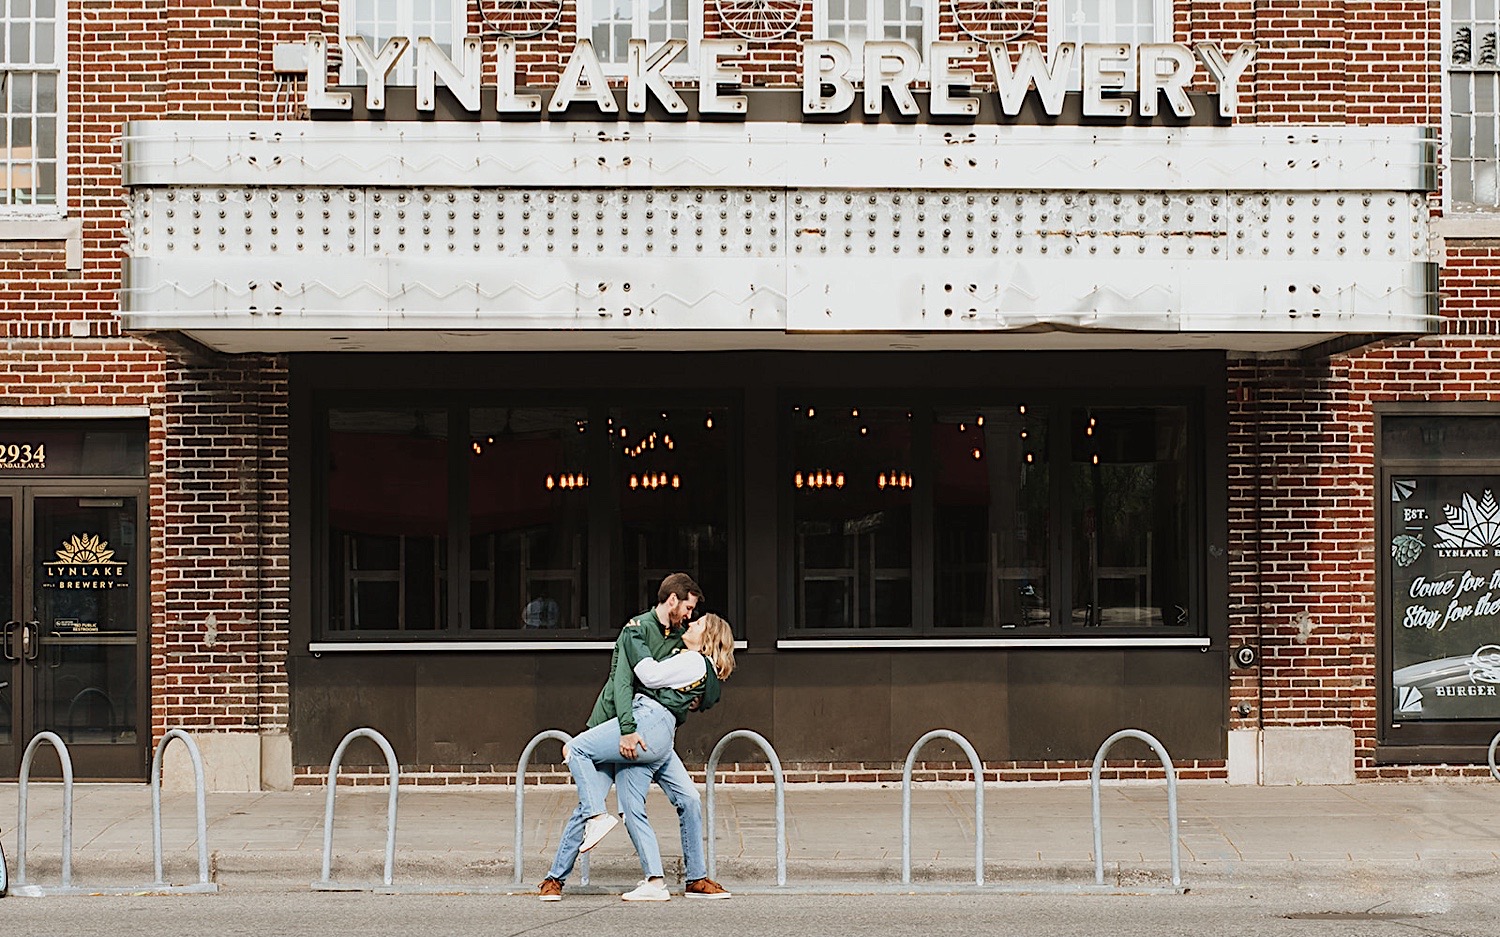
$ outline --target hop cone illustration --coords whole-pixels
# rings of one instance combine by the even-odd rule
[[[1407,535],[1401,535],[1394,538],[1392,542],[1392,555],[1398,565],[1402,567],[1410,566],[1420,555],[1423,549],[1423,544],[1418,538]]]

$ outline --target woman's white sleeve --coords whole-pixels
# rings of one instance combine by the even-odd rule
[[[695,683],[706,675],[706,659],[700,653],[686,652],[677,654],[665,660],[644,659],[635,666],[634,673],[645,687],[653,689],[668,687],[683,687]]]

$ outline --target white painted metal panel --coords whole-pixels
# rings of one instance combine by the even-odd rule
[[[858,124],[376,124],[150,122],[130,125],[125,164],[131,187],[123,318],[128,328],[183,330],[213,344],[213,334],[280,330],[465,334],[556,329],[591,333],[613,346],[664,330],[740,335],[994,335],[1057,332],[1266,335],[1295,348],[1297,335],[1430,331],[1435,321],[1427,197],[1429,147],[1419,128],[1149,128],[873,126]]]
[[[1433,175],[1432,147],[1421,127],[1059,127],[745,123],[474,123],[202,121],[145,122],[126,125],[123,172],[126,186],[563,186],[640,187],[672,186],[793,187],[799,186],[1129,190],[1258,189],[1302,190],[1375,189],[1414,191],[1428,188]]]
[[[257,257],[223,256],[208,262],[186,258],[131,258],[126,261],[125,320],[132,329],[232,327],[230,320],[259,322],[265,328],[400,329],[532,329],[539,328],[664,330],[785,329],[784,274],[778,261],[732,258],[644,265],[627,258],[493,258],[481,263],[469,258],[308,256],[269,261]]]
[[[792,331],[1007,331],[1046,328],[1131,331],[1296,332],[1424,331],[1430,327],[1425,279],[1420,266],[1356,260],[1338,265],[1307,261],[1252,262],[1094,256],[935,262],[917,258],[826,258],[809,265],[794,260],[790,266],[787,328]]]

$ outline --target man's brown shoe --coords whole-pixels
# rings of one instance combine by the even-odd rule
[[[690,898],[727,899],[732,897],[731,893],[709,877],[686,883],[685,896]]]
[[[539,887],[539,899],[543,901],[558,901],[562,900],[563,883],[555,878],[549,877],[543,880]]]

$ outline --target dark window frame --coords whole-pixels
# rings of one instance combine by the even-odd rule
[[[944,639],[1089,639],[1101,642],[1139,638],[1208,638],[1216,632],[1208,620],[1211,607],[1207,593],[1208,505],[1206,449],[1209,424],[1203,390],[1193,386],[1169,389],[1081,387],[1027,389],[997,386],[983,389],[926,388],[895,391],[885,388],[780,387],[777,396],[777,487],[785,495],[794,467],[792,407],[809,404],[836,409],[846,406],[905,407],[913,412],[912,467],[915,488],[912,510],[913,622],[906,628],[796,628],[796,572],[793,503],[791,496],[779,497],[778,538],[781,553],[778,639],[834,642],[932,639],[939,647]],[[1073,409],[1090,406],[1116,408],[1185,408],[1188,437],[1187,593],[1189,597],[1189,623],[1185,626],[1091,626],[1072,623],[1071,440],[1069,421]],[[1048,533],[1050,622],[1046,625],[1023,629],[996,626],[962,627],[940,626],[935,622],[934,517],[932,428],[936,411],[956,409],[994,410],[1024,403],[1048,407],[1048,459],[1051,491]]]
[[[726,484],[729,542],[727,595],[711,597],[706,607],[720,610],[732,623],[743,620],[743,448],[744,402],[735,391],[671,386],[658,389],[587,388],[555,391],[481,387],[433,390],[374,390],[349,387],[312,389],[309,398],[309,427],[313,467],[325,466],[329,448],[328,412],[338,409],[444,409],[448,416],[448,562],[446,624],[429,631],[395,630],[336,630],[330,627],[331,600],[335,587],[329,570],[330,550],[328,472],[316,468],[310,477],[308,496],[313,511],[310,532],[312,641],[333,644],[403,644],[544,643],[562,646],[613,641],[622,623],[610,608],[614,579],[625,572],[614,568],[618,507],[614,485],[603,483],[588,486],[589,521],[586,545],[587,628],[539,634],[525,629],[477,629],[469,619],[470,556],[468,454],[470,450],[470,410],[486,408],[583,408],[593,426],[605,426],[612,408],[717,408],[729,411]],[[585,471],[593,479],[610,479],[610,449],[604,433],[591,433]]]
[[[1385,421],[1392,418],[1463,417],[1500,420],[1500,404],[1487,402],[1462,402],[1440,403],[1394,402],[1375,405],[1373,414],[1374,482],[1372,496],[1375,542],[1375,618],[1377,731],[1375,761],[1382,764],[1465,762],[1484,762],[1487,744],[1500,729],[1500,720],[1478,719],[1424,722],[1396,721],[1393,703],[1393,648],[1392,557],[1386,546],[1392,537],[1387,516],[1391,478],[1402,475],[1451,476],[1492,474],[1500,480],[1500,456],[1455,459],[1390,456],[1383,445]]]

